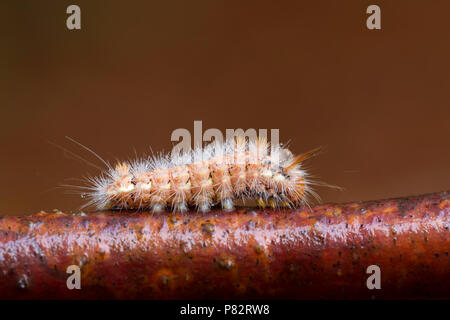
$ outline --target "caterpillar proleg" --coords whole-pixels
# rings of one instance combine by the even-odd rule
[[[248,199],[254,200],[258,206],[275,208],[292,207],[308,204],[308,199],[319,196],[312,190],[312,185],[321,183],[314,182],[303,167],[303,161],[317,153],[320,148],[295,156],[283,145],[272,147],[264,138],[251,141],[240,138],[220,144],[213,142],[203,148],[197,148],[174,156],[162,155],[118,163],[115,167],[108,166],[108,170],[97,177],[90,179],[87,195],[91,199],[87,205],[94,205],[99,209],[150,209],[157,212],[167,209],[183,212],[193,207],[202,212],[207,212],[216,204],[227,210],[232,211],[237,201]]]

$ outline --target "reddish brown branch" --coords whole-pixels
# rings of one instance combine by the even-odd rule
[[[193,212],[182,214],[175,213],[153,214],[146,212],[99,212],[86,215],[74,215],[59,213],[46,213],[20,217],[4,217],[0,219],[0,298],[147,298],[151,299],[194,298],[291,298],[416,298],[421,297],[450,298],[450,194],[445,192],[425,196],[367,202],[317,206],[311,210],[271,211],[244,209],[229,213],[216,211],[205,214]],[[366,285],[366,268],[372,264],[381,267],[381,290],[369,290]],[[74,264],[81,267],[81,290],[69,290],[66,285],[67,267]]]

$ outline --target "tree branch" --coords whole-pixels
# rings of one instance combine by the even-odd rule
[[[152,214],[148,212],[112,211],[86,214],[42,213],[29,216],[6,216],[0,219],[0,299],[88,298],[157,299],[197,299],[286,298],[290,299],[331,298],[450,298],[450,260],[448,251],[450,246],[450,197],[448,192],[435,194],[387,200],[339,204],[330,204],[307,208],[277,211],[245,208],[231,212],[213,211],[205,214],[196,212]],[[81,290],[67,288],[66,281],[71,274],[65,272],[70,265],[79,265],[81,274]],[[366,271],[371,265],[379,265],[381,273],[381,290],[367,288],[367,279],[373,274]]]

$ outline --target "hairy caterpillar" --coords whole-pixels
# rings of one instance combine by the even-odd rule
[[[150,208],[155,213],[170,207],[173,211],[185,211],[194,206],[198,211],[207,212],[214,205],[219,205],[225,210],[233,210],[236,201],[248,199],[255,200],[258,206],[275,208],[282,207],[292,207],[307,204],[310,196],[319,198],[310,186],[321,183],[313,181],[302,167],[302,162],[318,152],[319,148],[294,157],[288,149],[282,146],[273,146],[269,155],[270,144],[264,139],[249,141],[239,137],[235,140],[221,144],[213,142],[204,148],[198,148],[171,157],[162,155],[126,162],[119,162],[114,168],[105,162],[109,169],[98,177],[90,178],[90,184],[85,195],[91,199],[85,206],[94,205],[99,209],[139,209]]]

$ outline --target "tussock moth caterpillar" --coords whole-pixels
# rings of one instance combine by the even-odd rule
[[[212,142],[204,148],[199,147],[175,156],[161,155],[119,163],[114,167],[102,160],[109,168],[99,176],[89,179],[91,186],[85,187],[88,191],[85,195],[91,199],[85,206],[95,205],[99,209],[150,209],[155,213],[170,208],[174,211],[185,211],[194,206],[198,211],[207,212],[215,205],[219,205],[225,210],[232,211],[237,201],[248,199],[255,200],[258,206],[275,208],[307,205],[311,196],[319,200],[318,195],[312,189],[312,185],[326,185],[312,180],[303,167],[303,161],[317,153],[320,148],[295,156],[283,145],[272,147],[269,155],[270,144],[264,139],[248,141],[241,136],[229,142],[221,143]]]

